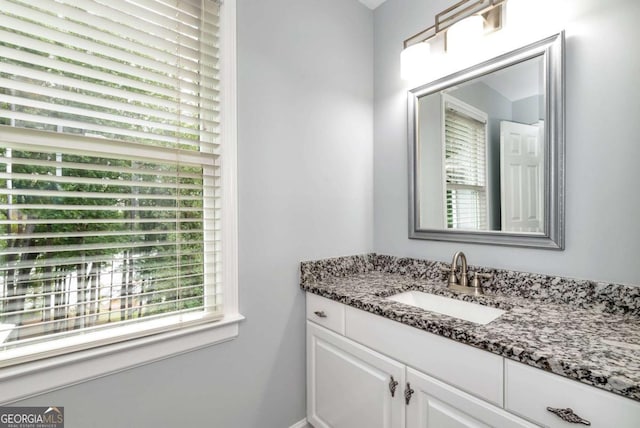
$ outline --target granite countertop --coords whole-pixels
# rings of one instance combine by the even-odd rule
[[[636,400],[640,402],[640,287],[594,282],[470,266],[470,270],[494,274],[494,278],[487,283],[484,297],[467,295],[446,289],[443,271],[449,264],[370,254],[301,263],[301,289],[463,343]],[[481,325],[388,300],[386,297],[408,290],[417,290],[473,302],[506,310],[505,314],[486,325]]]

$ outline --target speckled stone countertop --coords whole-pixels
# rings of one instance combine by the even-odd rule
[[[494,274],[493,279],[485,282],[485,296],[474,296],[457,293],[446,288],[444,269],[449,268],[449,264],[414,259],[369,254],[301,263],[301,289],[433,333],[551,372],[636,400],[640,402],[640,287],[596,282],[470,266],[468,270]],[[408,290],[417,290],[478,303],[507,310],[501,317],[484,326],[384,299],[386,297]]]

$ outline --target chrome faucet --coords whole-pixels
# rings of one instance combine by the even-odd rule
[[[468,277],[469,275],[466,257],[464,253],[459,251],[454,254],[449,271],[448,280],[448,288],[463,293],[475,295],[480,295],[484,294],[482,287],[482,283],[481,278],[492,279],[494,274],[490,273],[485,273],[475,272],[473,280],[469,281]],[[456,273],[459,260],[461,260],[460,274],[459,278]]]
[[[448,285],[451,286],[453,285],[468,286],[467,266],[467,262],[465,254],[461,251],[459,251],[454,254],[453,259],[451,264],[451,268],[448,281]],[[461,261],[461,269],[459,281],[456,272],[459,258]]]

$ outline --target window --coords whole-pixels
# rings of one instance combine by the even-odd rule
[[[486,145],[487,137],[487,114],[452,97],[447,95],[443,99],[444,113],[445,174],[446,198],[446,228],[474,230],[487,230],[488,223]]]
[[[225,216],[234,215],[233,176],[235,157],[233,138],[221,137],[221,119],[226,101],[222,47],[223,7],[215,0],[55,0],[45,1],[11,0],[0,11],[0,236],[0,367],[8,365],[217,320],[236,311],[233,273],[226,275],[224,269],[233,269],[233,229],[236,225],[232,219],[223,225]]]

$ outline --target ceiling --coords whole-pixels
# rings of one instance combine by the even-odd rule
[[[376,8],[386,0],[359,0],[361,3],[365,5],[372,10]]]

